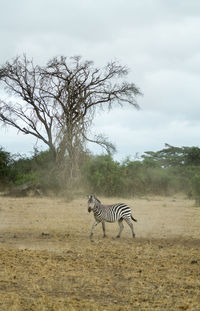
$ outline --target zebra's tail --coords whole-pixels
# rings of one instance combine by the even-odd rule
[[[131,215],[131,219],[136,222],[138,221]]]

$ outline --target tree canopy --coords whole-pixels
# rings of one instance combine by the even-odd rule
[[[142,157],[146,163],[153,166],[172,167],[179,167],[187,165],[200,165],[200,148],[194,146],[192,147],[185,147],[187,146],[180,147],[172,146],[168,144],[165,144],[166,148],[163,149],[156,152],[150,151],[145,152],[145,155],[142,155]]]

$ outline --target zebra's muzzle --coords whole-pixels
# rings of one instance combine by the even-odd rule
[[[88,207],[88,211],[89,213],[93,210],[92,209],[91,207]]]

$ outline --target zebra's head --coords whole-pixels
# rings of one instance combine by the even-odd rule
[[[88,212],[91,212],[93,209],[96,203],[101,203],[98,198],[97,199],[95,195],[90,195],[88,201]]]

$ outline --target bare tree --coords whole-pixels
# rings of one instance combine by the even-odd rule
[[[57,165],[63,165],[66,155],[68,156],[71,177],[75,171],[78,161],[77,159],[80,152],[84,150],[86,141],[89,140],[97,143],[104,147],[109,153],[115,148],[101,136],[92,139],[87,137],[88,130],[91,124],[97,108],[102,109],[106,107],[110,109],[117,104],[123,107],[126,102],[136,108],[139,108],[134,97],[141,94],[138,88],[133,84],[123,80],[128,74],[128,69],[114,61],[110,62],[103,68],[96,68],[92,61],[84,61],[78,56],[67,58],[62,56],[54,58],[48,62],[46,66],[34,65],[32,60],[27,59],[26,54],[21,57],[16,57],[12,62],[8,62],[0,68],[0,81],[2,86],[9,95],[8,100],[4,99],[0,99],[0,120],[6,125],[14,127],[21,132],[25,134],[29,134],[44,142],[48,146]]]

